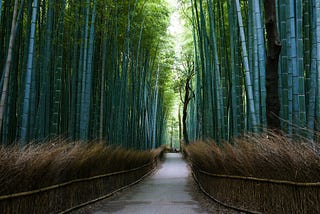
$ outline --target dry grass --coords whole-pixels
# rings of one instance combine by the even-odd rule
[[[48,186],[61,183],[75,179],[84,178],[107,173],[135,168],[151,162],[161,151],[161,149],[150,151],[133,151],[107,146],[103,143],[69,143],[58,141],[53,141],[43,144],[31,144],[21,149],[17,146],[5,147],[0,147],[0,195],[4,195],[37,189]]]
[[[206,192],[214,198],[226,204],[236,207],[263,213],[319,213],[320,207],[320,190],[319,186],[302,186],[281,184],[272,182],[262,182],[252,179],[239,179],[234,177],[209,175],[201,172],[200,170],[208,172],[212,174],[226,175],[288,181],[303,183],[315,183],[320,182],[320,157],[315,146],[311,147],[310,143],[306,143],[302,139],[293,143],[285,137],[274,133],[257,135],[246,135],[241,138],[235,140],[233,145],[225,143],[219,146],[212,142],[197,142],[186,147],[184,151],[186,155],[192,163],[195,176]]]
[[[197,142],[190,145],[186,148],[186,152],[191,158],[192,162],[203,170],[211,173],[220,174],[257,177],[262,178],[284,180],[299,182],[320,182],[320,157],[314,149],[309,146],[310,144],[299,141],[297,142],[292,142],[287,138],[274,133],[257,135],[251,134],[235,140],[234,145],[228,143],[224,143],[220,146],[212,142]]]

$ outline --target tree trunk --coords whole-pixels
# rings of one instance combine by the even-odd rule
[[[13,17],[11,27],[11,31],[9,45],[7,58],[5,67],[4,72],[4,81],[2,89],[1,101],[0,106],[0,133],[2,127],[4,111],[5,111],[7,97],[8,93],[8,89],[9,75],[12,58],[13,47],[14,43],[15,35],[15,31],[17,12],[18,4],[18,0],[15,0],[13,15]],[[1,4],[0,6],[0,21],[1,19]]]
[[[236,6],[238,21],[240,33],[240,38],[242,50],[242,55],[243,65],[245,72],[245,84],[247,92],[247,98],[249,114],[251,121],[249,121],[249,127],[253,127],[252,128],[255,133],[257,130],[257,125],[256,110],[254,105],[253,86],[251,76],[251,72],[249,66],[249,62],[247,50],[246,40],[244,27],[243,20],[241,12],[240,2],[241,1],[237,0],[235,1],[236,5]]]
[[[190,85],[191,77],[192,76],[188,77],[186,82],[185,89],[185,95],[183,105],[183,116],[182,120],[183,126],[183,136],[184,142],[186,145],[189,144],[189,139],[188,135],[186,119],[187,119],[187,110],[188,104],[191,99],[190,92]]]
[[[1,24],[2,16],[2,1],[0,1],[0,22]]]
[[[28,128],[29,122],[30,112],[29,108],[30,108],[31,83],[33,68],[33,64],[34,60],[33,60],[35,49],[34,50],[35,44],[36,27],[38,7],[38,2],[39,1],[35,0],[33,1],[32,12],[31,28],[30,32],[29,45],[28,57],[27,68],[24,87],[25,88],[24,95],[23,105],[22,122],[20,133],[20,139],[22,146],[25,145],[26,141],[28,137],[29,127]]]
[[[182,139],[182,134],[181,119],[181,112],[180,111],[181,107],[179,103],[178,117],[179,125],[179,141],[183,140]]]
[[[280,119],[279,115],[280,111],[280,104],[278,92],[278,67],[279,57],[281,50],[281,43],[279,39],[277,29],[275,0],[264,0],[265,14],[265,22],[267,34],[267,42],[268,50],[266,66],[266,82],[267,94],[266,101],[267,105],[266,109],[267,113],[267,124],[269,129],[280,129]]]
[[[106,60],[106,52],[107,46],[106,48],[107,43],[107,39],[105,37],[103,40],[103,52],[101,72],[101,79],[100,96],[100,112],[99,135],[99,139],[102,140],[104,136],[103,137],[104,129],[104,105],[105,99],[104,101],[105,94],[104,89],[105,91],[105,78]]]

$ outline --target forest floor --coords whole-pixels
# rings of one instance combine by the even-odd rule
[[[159,168],[154,174],[135,186],[128,190],[118,194],[110,198],[96,203],[76,211],[73,213],[92,213],[96,214],[113,213],[131,214],[135,213],[140,214],[176,214],[217,213],[239,213],[232,210],[227,209],[215,203],[202,194],[190,175],[190,170],[187,164],[183,159],[181,154],[175,153],[167,153]]]

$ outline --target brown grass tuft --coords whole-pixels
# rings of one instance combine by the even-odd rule
[[[161,150],[147,151],[140,151],[126,150],[105,145],[104,143],[87,143],[75,142],[71,143],[55,141],[42,144],[31,144],[21,149],[17,146],[12,146],[8,147],[0,146],[0,195],[4,195],[33,190],[52,185],[61,183],[75,179],[89,177],[102,174],[135,168],[151,162],[158,156]]]
[[[283,136],[273,133],[259,135],[255,134],[246,135],[235,140],[233,145],[226,143],[219,146],[212,142],[197,142],[186,147],[185,153],[192,163],[194,176],[201,186],[203,191],[217,200],[222,202],[227,205],[241,209],[264,213],[319,213],[320,207],[320,158],[315,143],[309,143],[301,138],[294,142]]]
[[[256,134],[249,134],[235,140],[233,145],[225,143],[219,146],[213,142],[196,142],[186,147],[186,153],[190,156],[192,163],[201,169],[210,173],[253,177],[262,178],[284,180],[298,182],[320,182],[320,157],[317,152],[306,143],[301,141],[297,141],[293,142],[284,136],[272,133],[258,135]]]

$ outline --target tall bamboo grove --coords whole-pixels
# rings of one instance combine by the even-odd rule
[[[184,2],[189,14],[194,33],[195,78],[194,83],[195,99],[190,109],[190,115],[194,115],[190,120],[189,131],[194,139],[204,139],[208,138],[229,140],[233,137],[245,132],[259,132],[268,128],[282,130],[291,136],[302,135],[314,140],[314,131],[319,131],[320,127],[320,17],[320,0],[272,0],[258,1],[250,0],[246,1],[232,0],[190,0]]]
[[[1,93],[0,117],[1,131],[0,140],[4,145],[18,140],[22,145],[33,140],[61,137],[78,140],[103,139],[110,143],[132,148],[147,149],[159,146],[164,138],[166,118],[169,109],[165,91],[170,72],[164,62],[168,48],[162,45],[168,24],[169,11],[165,2],[136,0],[131,1],[89,0],[76,1],[72,0],[12,0],[7,1],[1,0],[0,5],[0,43]]]

